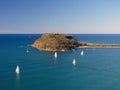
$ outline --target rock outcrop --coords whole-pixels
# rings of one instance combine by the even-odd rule
[[[51,33],[46,33],[48,34],[43,34],[41,38],[37,39],[31,46],[35,48],[40,50],[51,51],[69,51],[75,49],[79,46],[79,42],[78,44],[77,39],[71,35],[65,34]]]

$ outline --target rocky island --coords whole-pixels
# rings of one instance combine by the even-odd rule
[[[73,50],[77,48],[120,48],[120,45],[118,44],[119,45],[115,44],[94,44],[84,43],[78,42],[76,38],[71,35],[67,34],[50,33],[45,33],[47,34],[43,34],[41,38],[37,39],[31,46],[39,50],[52,51],[61,51],[61,52]]]
[[[36,48],[40,50],[51,51],[69,51],[74,49],[78,47],[79,45],[78,40],[77,42],[77,38],[76,40],[72,35],[65,34],[51,33],[52,34],[48,33],[50,34],[47,33],[45,34],[43,34],[41,38],[37,39],[34,43],[33,45],[32,43],[32,47]]]

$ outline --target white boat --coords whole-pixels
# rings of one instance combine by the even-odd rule
[[[57,52],[55,52],[54,55],[55,58],[57,58]]]
[[[81,51],[81,55],[83,56],[84,55],[84,51]]]
[[[19,66],[17,64],[16,71],[15,69],[16,74],[19,74],[20,72]]]
[[[76,60],[74,58],[72,64],[75,65],[76,65]]]
[[[25,51],[28,53],[29,51],[30,50]]]

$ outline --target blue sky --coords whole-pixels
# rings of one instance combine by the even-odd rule
[[[104,33],[120,33],[120,0],[0,0],[0,33],[81,33],[99,33],[97,34]]]

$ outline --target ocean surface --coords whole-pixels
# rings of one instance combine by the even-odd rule
[[[77,49],[73,51],[65,52],[58,52],[58,56],[56,60],[54,57],[54,52],[39,51],[29,46],[29,44],[31,44],[42,35],[40,34],[1,34],[0,37],[0,90],[120,90],[120,48],[101,48],[81,49]],[[118,34],[74,34],[74,36],[79,40],[77,41],[92,43],[114,44],[120,44],[120,35]],[[17,65],[19,65],[20,69],[20,74],[16,76],[15,70]],[[72,64],[73,59],[76,59],[77,64],[74,67]],[[84,51],[84,55],[83,56],[79,55],[82,50]]]

